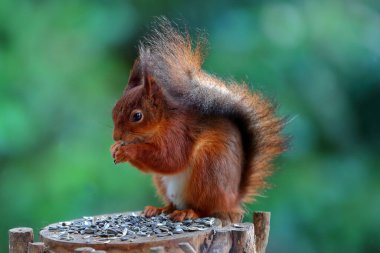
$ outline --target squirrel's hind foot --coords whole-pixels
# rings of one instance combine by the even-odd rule
[[[191,209],[187,209],[185,210],[176,210],[174,211],[169,215],[171,219],[175,220],[176,221],[182,221],[186,219],[196,219],[200,217],[198,213]]]
[[[159,215],[163,213],[168,214],[171,219],[177,221],[182,221],[186,219],[196,219],[200,217],[198,213],[191,209],[181,210],[175,210],[174,206],[172,204],[168,204],[170,205],[161,208],[152,206],[146,206],[142,214],[146,217],[151,217]]]
[[[146,206],[144,209],[143,214],[144,216],[149,218],[150,217],[156,216],[161,214],[162,213],[167,213],[165,214],[171,213],[174,209],[172,205],[170,203],[169,205],[161,208],[152,206]]]

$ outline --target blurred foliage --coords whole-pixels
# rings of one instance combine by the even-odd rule
[[[280,114],[292,116],[285,132],[292,136],[292,144],[289,151],[277,161],[277,171],[271,179],[272,189],[266,191],[265,196],[247,208],[251,211],[262,209],[272,211],[271,235],[268,252],[380,252],[380,186],[379,182],[380,152],[380,2],[375,0],[351,1],[327,0],[269,1],[146,1],[22,1],[2,0],[0,6],[0,252],[7,252],[7,229],[19,226],[31,226],[37,230],[50,223],[88,215],[141,209],[148,204],[159,204],[149,177],[126,164],[114,166],[109,153],[112,137],[111,109],[126,83],[131,65],[136,54],[136,47],[154,16],[165,15],[193,28],[205,29],[209,35],[210,45],[205,67],[209,72],[225,77],[249,82],[253,89],[258,89],[278,102]],[[249,211],[245,219],[251,220]]]

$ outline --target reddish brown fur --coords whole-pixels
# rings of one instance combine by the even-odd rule
[[[247,202],[257,195],[259,190],[266,186],[265,179],[271,172],[270,161],[284,150],[284,140],[280,133],[283,121],[275,116],[273,106],[259,94],[250,92],[246,87],[234,83],[227,85],[221,80],[207,74],[200,69],[203,61],[200,46],[192,51],[190,36],[182,36],[171,28],[164,27],[164,33],[158,33],[150,39],[150,47],[156,51],[152,55],[142,50],[132,70],[126,90],[115,106],[113,112],[114,129],[113,136],[115,144],[110,148],[116,163],[129,162],[142,171],[153,174],[158,193],[166,203],[166,208],[155,208],[150,206],[145,209],[145,215],[150,216],[163,212],[169,212],[174,219],[194,218],[200,216],[242,214],[242,202]],[[245,120],[235,121],[234,118],[219,112],[203,113],[198,109],[196,103],[192,106],[180,97],[192,91],[186,85],[186,79],[200,83],[200,87],[215,93],[214,103],[224,105],[231,101],[236,102],[232,97],[238,97],[243,107],[230,108],[230,112],[241,111]],[[168,195],[164,178],[169,175],[176,175],[189,170],[189,175],[180,193],[180,198],[186,206],[185,210],[179,210]],[[143,113],[143,120],[133,123],[133,116],[136,111]],[[154,62],[158,58],[164,69],[156,68]],[[229,96],[219,96],[217,92],[229,93]],[[169,88],[165,88],[168,82],[172,84]],[[200,98],[204,99],[202,93]]]

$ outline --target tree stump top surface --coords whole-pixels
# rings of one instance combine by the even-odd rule
[[[113,238],[101,237],[94,237],[90,234],[74,234],[70,233],[68,237],[62,236],[63,232],[61,231],[55,231],[49,230],[49,227],[62,226],[62,222],[51,224],[40,231],[40,238],[43,243],[51,249],[60,252],[71,252],[77,248],[82,247],[91,247],[100,250],[107,250],[107,252],[121,252],[124,250],[129,250],[132,252],[150,252],[148,249],[155,246],[176,247],[180,243],[184,243],[186,242],[198,245],[203,242],[214,233],[216,229],[224,229],[220,220],[215,218],[213,224],[203,230],[197,231],[185,231],[180,234],[176,234],[160,237],[154,235],[147,237],[137,237],[136,239],[123,241],[118,237]],[[108,216],[127,215],[140,215],[140,212],[135,212],[133,213],[129,212],[125,213],[106,215],[100,215],[92,217],[96,219],[103,219]],[[240,224],[242,227],[234,227],[237,229],[241,229],[251,224]],[[81,219],[77,219],[64,223],[73,223]]]

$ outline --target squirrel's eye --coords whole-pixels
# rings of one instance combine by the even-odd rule
[[[132,118],[131,118],[133,122],[137,122],[141,120],[143,116],[142,112],[135,112],[134,114],[133,112]]]

